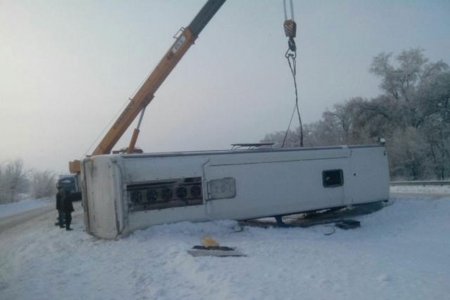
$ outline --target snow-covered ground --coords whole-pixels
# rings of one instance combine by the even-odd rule
[[[450,186],[448,185],[441,186],[423,185],[413,185],[411,186],[407,185],[401,186],[391,186],[390,191],[391,189],[391,193],[401,193],[422,194],[450,194]]]
[[[4,204],[0,204],[0,218],[2,218],[14,215],[36,209],[55,204],[53,199],[27,199],[21,201],[12,203]]]
[[[245,227],[241,232],[234,221],[195,223],[183,223],[155,226],[116,241],[99,240],[83,232],[81,208],[77,203],[74,218],[74,231],[67,232],[54,226],[56,213],[52,212],[0,233],[0,299],[217,299],[449,299],[450,290],[450,195],[407,195],[393,194],[393,204],[375,213],[355,218],[361,221],[361,228],[350,230],[337,229],[332,236],[330,224],[306,228],[273,228],[269,229]],[[192,257],[186,251],[200,242],[204,236],[211,236],[223,245],[235,247],[247,257]]]

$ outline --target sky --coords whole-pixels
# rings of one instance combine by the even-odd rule
[[[150,1],[88,0],[61,1],[57,0],[0,0],[0,164],[17,159],[22,159],[26,168],[68,173],[68,161],[88,156],[174,41],[173,36],[182,27],[188,25],[206,1],[202,0],[154,0]],[[284,13],[282,0],[228,0],[204,29],[195,43],[156,93],[153,101],[147,108],[137,146],[148,152],[229,149],[232,143],[259,142],[267,133],[286,130],[295,100],[292,78],[284,55],[288,43],[283,31]],[[379,80],[368,71],[373,57],[382,52],[398,53],[411,48],[422,48],[430,61],[442,60],[450,64],[450,2],[445,0],[390,1],[348,0],[293,0],[295,20],[297,24],[297,74],[300,108],[304,124],[318,121],[324,111],[353,97],[371,98],[380,94]],[[131,136],[130,129],[117,144],[116,149],[126,146]]]

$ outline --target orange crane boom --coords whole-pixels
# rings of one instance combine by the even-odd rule
[[[152,101],[155,93],[187,51],[194,43],[199,34],[223,4],[226,0],[208,0],[187,28],[183,28],[181,33],[173,44],[138,91],[95,149],[91,155],[109,154],[114,146],[122,136],[141,111]],[[69,168],[72,173],[80,173],[80,161],[76,160],[69,163]],[[134,146],[139,131],[138,130],[133,133],[132,141],[129,145]]]

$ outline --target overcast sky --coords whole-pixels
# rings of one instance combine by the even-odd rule
[[[25,167],[67,173],[67,161],[81,158],[90,153],[108,128],[172,44],[174,35],[180,27],[187,26],[206,1],[202,0],[129,1],[109,0],[100,1],[22,0],[0,0],[0,163],[16,159],[23,159]],[[187,150],[228,149],[233,142],[258,142],[267,133],[286,129],[294,103],[293,84],[284,55],[287,45],[282,26],[284,19],[283,0],[228,0],[200,35],[196,42],[158,91],[146,112],[138,145],[147,152]],[[431,61],[443,60],[450,64],[450,1],[342,0],[338,1],[294,0],[294,16],[297,23],[298,73],[300,107],[304,123],[318,121],[325,110],[356,96],[371,98],[379,94],[378,79],[368,72],[372,58],[381,52],[393,52],[420,47]],[[127,132],[116,148],[120,148],[128,144],[131,132]]]

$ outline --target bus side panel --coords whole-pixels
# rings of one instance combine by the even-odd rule
[[[351,171],[349,175],[350,178],[349,183],[346,187],[346,191],[348,204],[357,204],[389,200],[389,172],[387,154],[384,147],[379,147],[365,148],[361,147],[352,149],[350,164]]]
[[[206,172],[208,181],[220,180],[222,178],[233,178],[235,182],[236,194],[234,198],[215,199],[214,195],[209,195],[210,199],[207,204],[208,216],[213,219],[228,218],[243,219],[293,213],[339,206],[344,205],[344,190],[343,185],[324,187],[323,182],[323,172],[329,170],[342,170],[343,175],[348,172],[348,158],[325,159],[303,160],[268,163],[230,165],[208,166]]]

